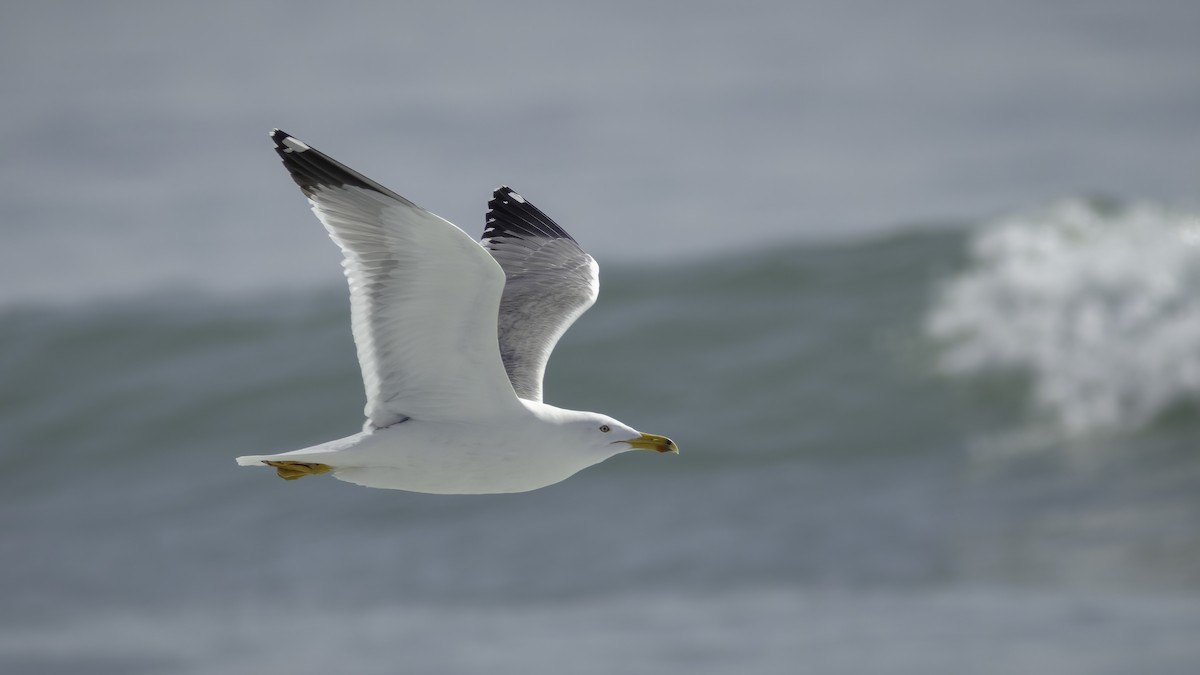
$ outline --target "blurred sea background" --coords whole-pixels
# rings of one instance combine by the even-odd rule
[[[1195,673],[1200,660],[1200,97],[1200,5],[1193,2],[917,2],[301,3],[214,1],[201,4],[10,2],[0,9],[0,671],[7,673],[912,673]],[[289,450],[356,432],[363,402],[338,254],[272,152],[267,132],[277,125],[478,235],[491,189],[509,183],[570,231],[602,264],[601,300],[563,339],[548,369],[547,400],[562,406],[602,411],[680,443],[681,457],[622,456],[542,491],[517,495],[448,497],[362,489],[326,478],[283,483],[269,471],[237,468],[235,455]]]

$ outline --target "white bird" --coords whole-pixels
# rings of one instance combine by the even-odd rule
[[[642,433],[606,415],[557,408],[542,402],[542,380],[547,359],[560,336],[597,298],[598,265],[566,231],[508,186],[495,190],[480,243],[454,225],[277,129],[271,134],[279,156],[344,256],[343,266],[350,288],[352,330],[367,396],[364,430],[352,436],[287,453],[238,457],[239,465],[272,465],[284,479],[331,472],[336,478],[363,486],[448,494],[522,492],[551,485],[619,453],[634,449],[679,453],[676,445],[664,436]]]

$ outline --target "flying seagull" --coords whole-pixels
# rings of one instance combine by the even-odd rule
[[[561,335],[597,299],[598,266],[573,237],[522,196],[505,185],[493,193],[481,242],[477,242],[456,226],[278,129],[271,133],[279,157],[344,255],[343,267],[350,287],[352,330],[367,397],[362,433],[287,453],[238,457],[239,465],[271,465],[284,480],[325,473],[358,485],[428,493],[465,494],[520,492],[548,486],[619,453],[636,449],[678,454],[677,446],[665,436],[642,433],[607,415],[557,408],[542,401],[542,379],[548,357]]]

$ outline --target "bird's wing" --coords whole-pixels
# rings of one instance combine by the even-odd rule
[[[314,212],[344,253],[343,267],[350,287],[352,328],[367,396],[365,412],[370,426],[382,428],[409,418],[442,421],[487,418],[522,410],[505,372],[499,356],[496,318],[505,281],[503,271],[482,246],[457,227],[279,130],[271,134],[284,165],[311,203]]]
[[[504,270],[506,278],[498,319],[500,354],[512,385],[519,398],[541,402],[543,375],[547,361],[557,341],[572,323],[595,302],[599,290],[598,265],[569,234],[519,194],[505,186],[496,190],[490,203],[482,243]]]

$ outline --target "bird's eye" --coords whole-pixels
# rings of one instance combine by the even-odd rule
[[[600,432],[608,433],[611,429],[609,425],[605,424],[599,427]]]

